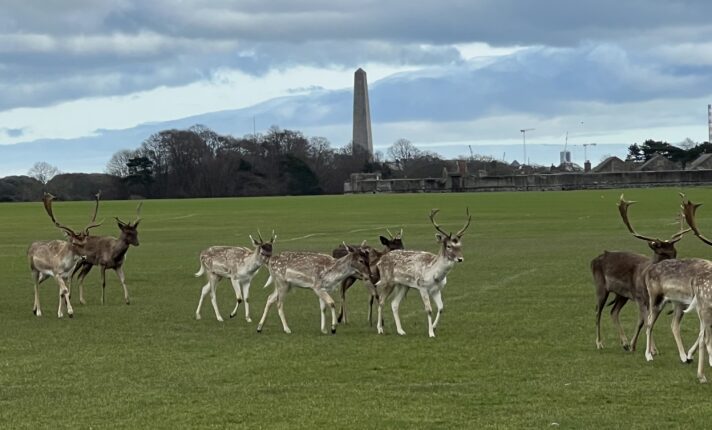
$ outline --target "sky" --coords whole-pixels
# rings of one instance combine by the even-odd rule
[[[197,120],[221,132],[242,135],[274,125],[328,138],[336,148],[350,141],[353,74],[359,66],[368,72],[374,148],[383,152],[397,139],[406,138],[422,149],[454,156],[485,148],[510,161],[524,158],[523,153],[496,150],[522,144],[522,129],[527,129],[528,161],[550,164],[538,147],[567,144],[577,162],[583,163],[583,145],[588,144],[589,158],[616,155],[624,146],[650,139],[679,143],[688,138],[696,142],[708,141],[707,106],[712,100],[712,2],[687,0],[599,0],[595,2],[500,0],[377,1],[275,0],[270,1],[186,0],[182,1],[94,0],[2,0],[0,35],[0,176],[25,173],[35,161],[46,161],[66,171],[102,171],[114,150],[138,147],[143,139],[164,125],[188,125]],[[82,145],[93,147],[92,158],[83,159]]]

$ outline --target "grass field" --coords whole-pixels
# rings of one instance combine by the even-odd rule
[[[710,427],[712,386],[697,383],[694,365],[680,365],[669,327],[670,316],[662,316],[657,326],[659,355],[653,363],[644,362],[644,336],[635,354],[622,351],[608,316],[602,318],[606,350],[595,350],[594,293],[588,262],[604,249],[632,250],[648,254],[645,243],[627,234],[614,205],[621,190],[580,192],[384,195],[145,201],[140,232],[141,246],[130,250],[125,268],[132,303],[125,306],[115,273],[108,273],[107,304],[101,306],[98,269],[87,278],[85,307],[73,296],[75,318],[56,319],[57,287],[52,279],[41,285],[42,318],[32,315],[33,292],[25,252],[32,240],[59,238],[39,203],[0,205],[0,270],[3,274],[0,320],[0,427],[151,428],[515,428]],[[254,331],[270,289],[261,288],[267,277],[265,269],[254,280],[251,296],[253,324],[240,317],[217,323],[209,303],[204,304],[201,322],[193,318],[203,280],[194,278],[200,250],[211,245],[247,245],[259,226],[265,237],[273,227],[279,236],[274,251],[303,249],[327,252],[342,241],[375,243],[385,228],[403,228],[406,248],[436,251],[434,231],[427,218],[430,208],[440,207],[439,223],[447,229],[460,229],[468,206],[474,220],[464,239],[465,260],[450,273],[444,293],[445,311],[435,339],[427,338],[427,323],[419,296],[411,291],[400,310],[407,336],[397,337],[389,306],[386,314],[386,335],[378,336],[366,321],[366,289],[357,284],[349,292],[351,322],[333,336],[320,334],[317,296],[306,290],[292,291],[284,307],[293,335],[284,334],[274,308],[261,335]],[[626,198],[640,201],[629,213],[638,232],[667,238],[678,229],[672,224],[679,202],[676,189],[626,190]],[[91,202],[55,202],[55,213],[64,224],[78,227],[87,223]],[[136,202],[103,202],[98,216],[108,218],[97,233],[116,235],[118,230],[110,217],[132,218]],[[694,188],[686,190],[693,201],[709,203],[698,211],[700,228],[712,235],[712,189]],[[712,257],[712,249],[688,236],[678,246],[680,257]],[[218,287],[218,301],[225,318],[234,304],[234,292],[225,281]],[[683,340],[690,345],[698,329],[694,314],[683,321]],[[630,332],[638,311],[630,303],[623,312],[624,327]]]

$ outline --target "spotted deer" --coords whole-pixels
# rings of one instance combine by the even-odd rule
[[[83,284],[86,277],[95,265],[100,265],[102,286],[101,297],[101,304],[105,304],[106,269],[111,269],[115,271],[124,291],[124,300],[126,304],[130,304],[129,294],[125,281],[125,275],[123,271],[123,265],[125,261],[127,252],[130,246],[139,246],[138,232],[137,228],[141,220],[140,216],[142,203],[139,203],[136,210],[137,215],[135,221],[126,223],[115,217],[120,233],[118,238],[110,236],[89,236],[84,250],[84,259],[78,263],[72,274],[77,276],[80,296],[80,304],[86,304],[83,293]],[[99,204],[100,192],[95,195],[97,210]]]
[[[279,316],[285,333],[291,333],[286,320],[283,307],[287,292],[293,287],[310,289],[319,297],[322,333],[327,333],[325,315],[326,306],[330,308],[332,316],[331,333],[335,333],[337,321],[334,302],[329,293],[341,284],[343,280],[353,275],[361,279],[368,279],[371,275],[368,263],[368,256],[363,250],[349,246],[343,243],[348,253],[340,258],[336,259],[328,255],[310,252],[290,252],[286,251],[272,257],[268,265],[270,277],[265,287],[273,281],[275,285],[274,290],[268,297],[262,317],[257,327],[257,331],[261,332],[268,313],[272,305],[276,302]]]
[[[376,268],[376,264],[384,254],[392,250],[400,249],[404,248],[402,240],[403,229],[394,236],[387,228],[386,231],[390,237],[380,236],[379,239],[384,248],[380,251],[363,243],[359,246],[369,255],[369,265],[372,269],[372,272],[377,272]],[[340,290],[341,298],[341,305],[339,314],[337,318],[339,323],[348,323],[346,301],[346,291],[358,280],[354,275],[342,281]],[[373,277],[368,281],[363,281],[370,294],[368,316],[369,325],[372,325],[372,312],[374,300],[377,300],[378,296],[375,285],[378,280],[378,273],[372,273]],[[342,245],[332,251],[332,256],[335,258],[343,257],[348,252]],[[350,246],[355,247],[355,245]]]
[[[56,227],[63,231],[67,237],[67,240],[36,241],[30,245],[27,254],[34,284],[34,298],[33,313],[38,317],[42,315],[39,296],[39,286],[42,282],[50,277],[55,278],[59,288],[59,304],[57,314],[59,319],[63,317],[63,302],[66,307],[67,314],[71,318],[74,313],[70,300],[70,293],[69,286],[72,270],[82,258],[89,234],[89,230],[99,225],[92,222],[82,231],[76,232],[70,228],[59,223],[54,216],[52,208],[52,201],[55,197],[45,192],[43,202],[45,210]]]
[[[251,282],[262,266],[268,263],[273,251],[273,245],[277,237],[273,231],[270,240],[265,242],[258,231],[258,240],[249,235],[254,248],[226,246],[212,246],[200,252],[200,271],[194,275],[199,277],[206,273],[208,281],[202,288],[200,299],[195,314],[196,319],[201,320],[200,310],[205,297],[210,294],[211,301],[217,320],[222,323],[223,319],[218,309],[215,291],[218,283],[224,278],[229,278],[236,296],[236,304],[230,315],[230,319],[236,315],[240,303],[244,301],[245,315],[246,322],[251,322],[249,307],[249,293]]]
[[[379,293],[379,301],[377,323],[377,330],[379,334],[384,334],[382,311],[383,306],[390,293],[395,289],[395,296],[391,302],[391,306],[398,334],[405,335],[399,316],[399,307],[409,288],[418,290],[424,305],[428,320],[428,333],[430,337],[435,337],[435,330],[440,319],[443,307],[442,291],[447,282],[447,275],[455,264],[463,261],[462,246],[461,239],[471,222],[471,216],[468,209],[466,213],[467,221],[462,229],[455,234],[445,232],[435,221],[435,217],[439,210],[432,209],[429,218],[436,230],[436,239],[440,246],[438,254],[422,251],[415,251],[395,250],[383,255],[376,266],[380,276],[377,286]],[[437,308],[437,312],[434,322],[432,316],[432,310],[430,302],[431,296]]]
[[[712,261],[700,259],[689,259],[693,260],[688,269],[691,273],[691,287],[693,294],[693,300],[686,312],[696,309],[699,318],[700,326],[697,342],[699,346],[697,374],[698,379],[702,384],[707,382],[704,372],[704,359],[705,349],[707,350],[709,366],[712,366]],[[694,204],[683,197],[683,211],[686,221],[696,236],[707,245],[712,245],[712,241],[700,233],[695,220],[696,209],[702,204]]]
[[[628,209],[634,202],[625,200],[622,194],[617,205],[622,219],[631,234],[638,239],[645,240],[653,254],[650,258],[636,253],[621,251],[605,251],[591,261],[591,268],[596,289],[597,302],[596,307],[596,345],[599,350],[603,348],[600,325],[602,312],[609,294],[613,293],[615,297],[612,302],[611,317],[617,329],[622,347],[626,350],[635,351],[638,338],[647,316],[649,300],[643,276],[647,268],[664,260],[673,259],[677,256],[676,244],[688,230],[676,233],[668,240],[643,236],[635,232],[628,219]],[[620,323],[619,315],[622,308],[629,300],[633,300],[639,306],[639,317],[630,344]]]

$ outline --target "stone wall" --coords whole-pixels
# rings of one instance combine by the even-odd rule
[[[571,173],[520,175],[489,177],[464,176],[460,177],[409,179],[359,179],[354,177],[344,185],[344,193],[417,192],[443,192],[508,191],[548,191],[647,187],[670,186],[689,186],[712,185],[712,170],[688,170],[684,171],[640,171],[597,173]]]

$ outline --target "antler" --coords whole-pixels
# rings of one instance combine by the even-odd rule
[[[96,202],[93,215],[92,215],[90,223],[85,227],[84,232],[88,235],[90,229],[98,227],[102,225],[103,221],[103,219],[101,222],[97,223],[95,222],[97,214],[98,214],[99,202],[101,194],[101,190],[95,194],[95,200]]]
[[[395,238],[393,234],[392,234],[388,228],[386,228],[387,233],[389,236],[392,241]]]
[[[469,212],[469,208],[466,208],[466,214],[468,217],[467,223],[465,225],[461,230],[456,233],[456,235],[457,237],[461,237],[468,228],[471,222],[471,219],[472,217]]]
[[[53,214],[52,205],[52,201],[56,198],[49,193],[45,192],[43,196],[43,203],[46,211],[49,216],[57,228],[59,228],[69,233],[74,236],[76,236],[75,232],[69,228],[59,223],[55,218]]]
[[[632,235],[637,238],[648,241],[659,241],[659,239],[641,235],[636,232],[631,225],[628,219],[627,211],[629,206],[635,203],[635,201],[626,201],[623,194],[621,194],[618,204],[619,211],[624,223]]]
[[[141,211],[143,202],[141,200],[137,206],[136,212],[137,214],[136,220],[134,221],[134,225],[138,224],[138,223],[141,219]]]
[[[450,237],[451,233],[449,234],[442,229],[435,221],[435,216],[439,211],[439,209],[431,209],[431,214],[430,212],[429,218],[431,222],[438,232],[439,232],[448,237]]]
[[[696,236],[705,243],[712,246],[712,240],[708,239],[700,233],[695,220],[695,216],[697,208],[703,204],[694,204],[681,193],[681,197],[683,198],[683,202],[682,207],[684,216],[687,223]]]

